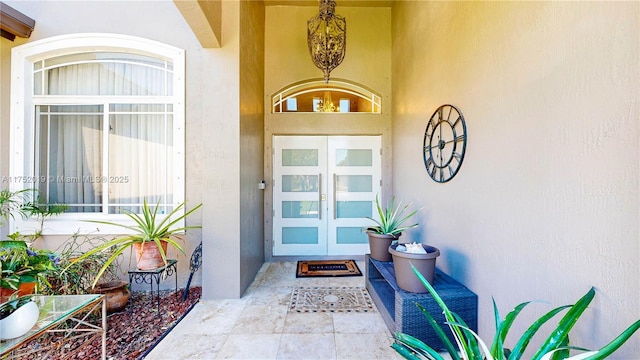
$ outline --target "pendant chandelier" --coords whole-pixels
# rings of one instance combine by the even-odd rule
[[[345,18],[334,13],[336,4],[334,0],[319,0],[319,14],[308,20],[307,32],[307,36],[309,51],[313,62],[317,67],[323,71],[325,83],[329,81],[330,72],[338,66],[343,61],[346,50],[346,22]]]
[[[315,110],[317,112],[337,112],[340,110],[333,104],[332,100],[331,93],[330,91],[325,91],[324,94],[324,98],[319,100],[317,106]]]

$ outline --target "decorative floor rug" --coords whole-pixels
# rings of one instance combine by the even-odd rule
[[[319,261],[298,261],[297,266],[296,277],[332,277],[355,276],[362,276],[361,272],[354,260],[321,260]]]
[[[314,312],[375,312],[375,307],[366,289],[362,287],[296,287],[293,291],[289,308],[289,312],[297,312],[301,313]]]

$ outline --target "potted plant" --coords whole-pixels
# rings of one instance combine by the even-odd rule
[[[173,227],[179,222],[183,220],[202,206],[202,203],[183,214],[178,214],[187,203],[184,202],[175,207],[172,211],[160,220],[158,216],[159,202],[152,210],[144,199],[142,213],[138,214],[128,211],[124,212],[130,219],[134,221],[134,225],[129,225],[105,221],[90,221],[97,223],[124,228],[128,230],[131,234],[115,238],[99,245],[81,255],[76,261],[80,261],[90,256],[107,251],[113,250],[112,254],[104,263],[98,272],[92,286],[96,285],[100,277],[115,260],[126,250],[133,246],[137,261],[137,268],[143,270],[154,269],[166,265],[166,252],[169,244],[184,255],[184,250],[178,242],[177,236],[185,233],[187,229],[201,228],[201,226],[195,226]]]
[[[0,242],[0,263],[2,270],[2,276],[0,280],[0,297],[3,299],[17,291],[19,295],[23,295],[33,293],[35,288],[39,284],[44,285],[48,285],[46,273],[54,269],[60,259],[51,251],[47,250],[30,248],[23,240],[4,240]],[[19,234],[12,234],[11,237],[15,238],[19,237]]]
[[[6,340],[16,338],[21,336],[28,332],[37,322],[39,315],[39,309],[36,303],[32,301],[31,296],[18,296],[17,293],[10,297],[7,302],[0,304],[0,340]]]
[[[48,292],[55,295],[89,294],[90,293],[106,295],[106,303],[107,313],[112,313],[123,310],[129,302],[130,294],[128,282],[121,280],[119,276],[119,264],[118,259],[114,260],[101,275],[97,284],[92,286],[97,277],[96,276],[103,265],[113,254],[114,248],[88,256],[78,260],[83,254],[82,249],[95,247],[107,241],[104,237],[81,235],[76,233],[57,250],[60,260],[60,266],[54,271],[48,273],[48,279],[51,286]]]
[[[412,270],[412,266],[416,268],[427,280],[429,283],[433,284],[436,266],[436,260],[440,253],[439,249],[423,244],[414,243],[412,244],[392,244],[387,250],[392,256],[396,280],[398,287],[405,291],[417,293],[426,293],[427,289],[422,284],[420,280],[414,274]]]
[[[386,207],[382,207],[377,194],[375,201],[378,215],[378,219],[366,217],[376,223],[376,225],[368,227],[366,231],[369,239],[370,251],[371,258],[380,261],[392,261],[392,257],[389,251],[390,245],[399,238],[403,231],[408,229],[418,227],[417,223],[409,225],[404,225],[409,219],[416,214],[418,210],[415,210],[405,215],[405,213],[411,204],[403,204],[401,200],[395,207],[395,197],[393,197],[390,204]]]

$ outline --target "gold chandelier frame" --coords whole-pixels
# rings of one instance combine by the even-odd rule
[[[307,21],[307,38],[309,51],[313,62],[319,69],[323,71],[325,83],[328,83],[331,71],[341,64],[345,56],[346,50],[346,19],[335,13],[336,4],[334,0],[319,0],[319,13]]]

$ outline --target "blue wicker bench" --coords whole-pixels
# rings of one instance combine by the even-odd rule
[[[383,262],[372,259],[366,254],[366,287],[391,333],[400,332],[411,335],[423,341],[436,350],[443,350],[444,346],[433,329],[426,321],[425,317],[416,305],[418,303],[427,309],[449,336],[455,346],[455,342],[446,324],[442,311],[430,294],[409,293],[399,288],[396,283],[393,262]],[[433,286],[452,312],[457,313],[471,329],[477,332],[477,295],[441,271],[436,269]]]

